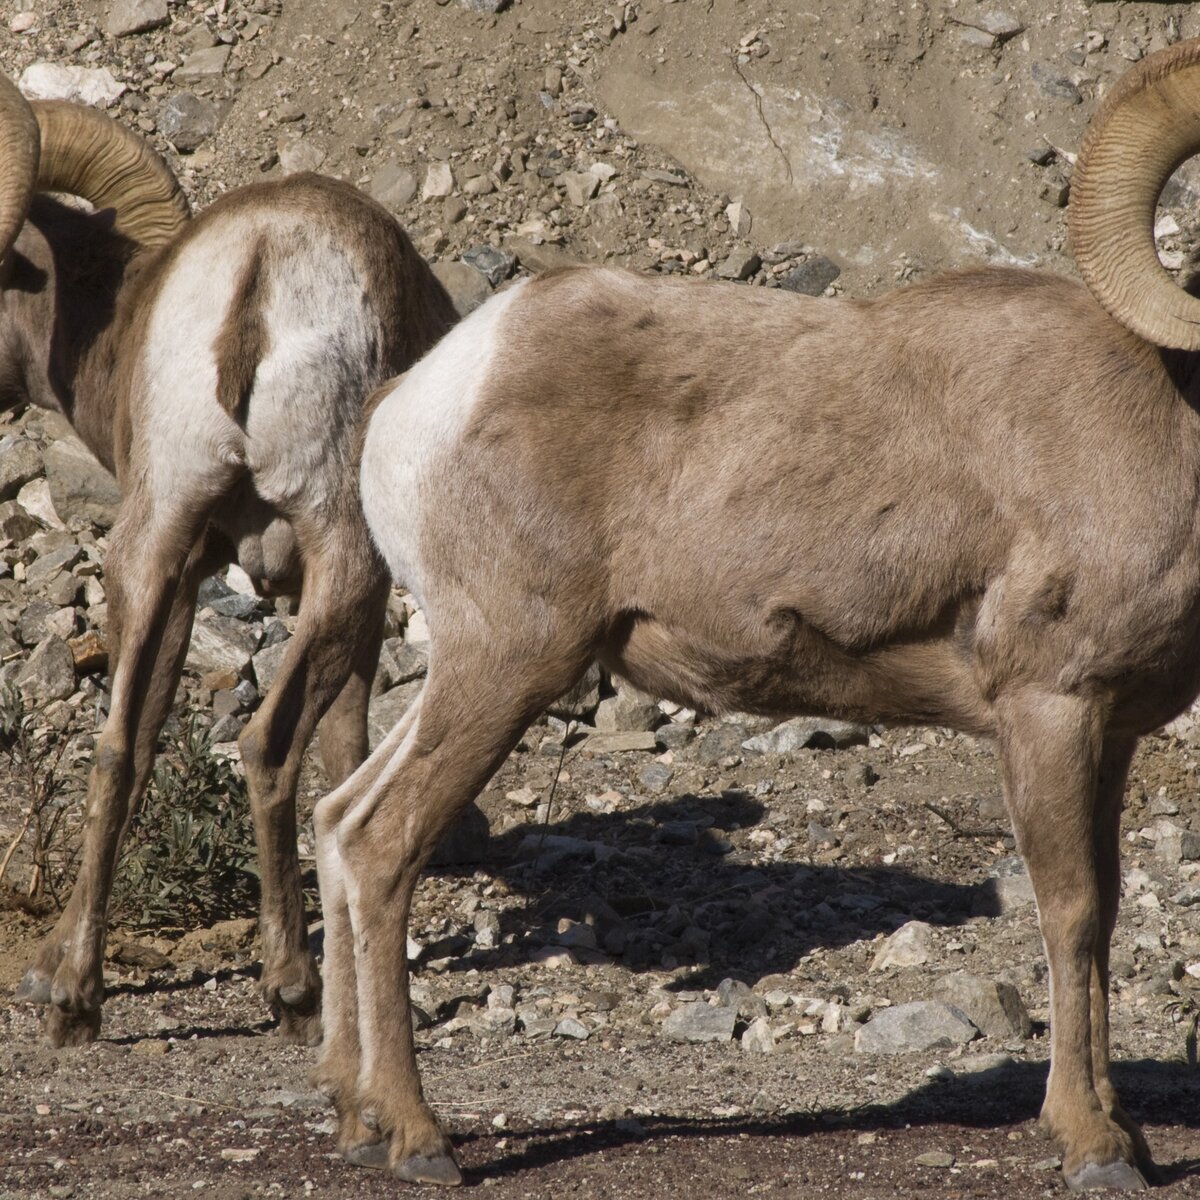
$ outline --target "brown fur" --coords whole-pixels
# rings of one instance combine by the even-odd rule
[[[452,1177],[451,1149],[420,1092],[407,1014],[393,983],[404,971],[404,923],[418,870],[443,829],[486,781],[538,710],[573,683],[593,656],[649,692],[706,709],[941,723],[998,740],[1011,819],[1037,894],[1053,988],[1053,1065],[1042,1117],[1063,1146],[1066,1177],[1137,1180],[1126,1163],[1151,1167],[1144,1138],[1120,1107],[1108,1072],[1107,963],[1119,892],[1119,808],[1135,740],[1179,712],[1200,690],[1200,421],[1194,357],[1161,352],[1120,328],[1077,283],[1017,270],[964,271],[869,302],[815,300],[774,292],[577,269],[531,282],[504,312],[465,432],[395,494],[376,484],[366,515],[386,555],[395,528],[396,557],[421,591],[435,649],[417,714],[348,783],[317,806],[318,856],[327,924],[327,989],[332,1035],[320,1073],[340,1105],[342,1149],[354,1160],[383,1155],[400,1177]],[[390,468],[371,453],[374,434],[421,403],[414,389],[376,411],[364,450],[364,477]],[[428,385],[442,349],[418,367]],[[375,510],[376,493],[405,511]]]
[[[249,258],[236,295],[228,312],[225,325],[215,346],[218,367],[217,400],[230,415],[243,422],[258,366],[268,351],[267,331],[263,315],[264,247],[260,244]]]

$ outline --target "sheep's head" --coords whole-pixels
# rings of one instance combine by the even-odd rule
[[[37,192],[67,193],[88,201],[98,215],[90,219],[57,206],[57,225],[68,238],[57,250],[71,272],[86,264],[88,228],[113,230],[128,254],[164,245],[176,237],[190,217],[187,202],[169,168],[149,145],[98,110],[62,102],[28,102],[8,79],[0,74],[0,408],[25,397],[46,404],[44,375],[50,352],[45,345],[71,297],[56,294],[55,250],[30,218]]]
[[[1171,175],[1187,158],[1200,151],[1200,39],[1193,39],[1147,57],[1114,85],[1096,113],[1081,148],[1072,179],[1069,217],[1072,248],[1081,274],[1098,301],[1125,326],[1158,346],[1189,350],[1200,350],[1200,300],[1177,286],[1158,259],[1153,229],[1158,198]]]

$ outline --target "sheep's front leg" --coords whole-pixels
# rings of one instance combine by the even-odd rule
[[[357,1085],[361,1063],[352,926],[348,904],[345,869],[335,831],[347,812],[373,787],[390,761],[402,747],[419,714],[420,695],[372,755],[345,783],[320,801],[313,816],[324,929],[324,1034],[320,1060],[313,1074],[313,1082],[334,1105],[339,1119],[338,1150],[353,1165],[386,1168],[388,1157],[388,1142],[360,1121],[357,1100]]]
[[[446,829],[488,781],[537,712],[572,685],[586,667],[591,640],[574,629],[554,630],[538,646],[543,656],[536,660],[525,641],[503,642],[492,627],[477,621],[469,601],[440,612],[428,678],[411,724],[381,747],[363,769],[370,782],[356,789],[343,810],[324,813],[322,860],[335,861],[345,895],[352,938],[361,1061],[355,1096],[358,1125],[387,1144],[386,1169],[405,1181],[454,1185],[462,1180],[451,1144],[424,1096],[416,1060],[409,1003],[406,931],[414,892],[421,869]],[[371,1165],[385,1165],[382,1151],[366,1148],[347,1157]],[[354,1136],[347,1114],[343,1114],[342,1134]],[[345,944],[338,947],[339,963],[346,962]]]
[[[189,640],[199,582],[214,564],[201,544],[190,554],[179,549],[189,533],[148,519],[137,504],[126,504],[114,530],[107,568],[111,652],[114,657],[110,714],[98,742],[88,788],[81,867],[69,903],[22,985],[25,996],[51,1004],[46,1017],[47,1036],[57,1046],[85,1043],[98,1036],[103,995],[103,957],[109,899],[120,845],[150,777],[157,736],[173,701]]]
[[[342,530],[326,537],[337,546],[307,563],[298,627],[269,694],[240,737],[240,747],[250,794],[262,883],[260,930],[263,950],[262,990],[280,1022],[279,1034],[289,1042],[313,1045],[321,1040],[320,977],[308,944],[298,855],[295,798],[302,758],[319,720],[354,675],[365,695],[378,660],[388,583],[381,564],[367,544],[365,527],[358,539]]]
[[[1093,1028],[1093,980],[1101,937],[1107,947],[1107,914],[1102,911],[1095,844],[1099,771],[1102,753],[1101,716],[1085,699],[1042,692],[1024,691],[996,702],[1001,719],[1001,745],[1008,801],[1017,838],[1034,886],[1049,967],[1051,1003],[1051,1067],[1041,1121],[1063,1148],[1063,1175],[1070,1188],[1141,1188],[1146,1183],[1136,1168],[1136,1140],[1105,1107],[1097,1090],[1095,1055],[1102,1048],[1093,1039],[1106,1031]]]

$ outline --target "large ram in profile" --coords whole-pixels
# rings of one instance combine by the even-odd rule
[[[1200,145],[1200,42],[1145,59],[1103,104],[1078,159],[1071,213],[1075,252],[1088,287],[1040,273],[995,269],[957,273],[869,302],[815,299],[596,269],[559,272],[497,295],[454,330],[383,399],[370,418],[361,467],[366,519],[393,573],[419,597],[432,634],[431,674],[417,703],[365,766],[317,807],[318,861],[326,920],[327,1032],[321,1075],[339,1107],[341,1152],[406,1179],[458,1182],[454,1152],[422,1094],[406,1001],[405,925],[416,876],[442,830],[488,779],[540,709],[573,684],[594,657],[649,692],[701,707],[949,725],[998,740],[1010,816],[1036,892],[1050,972],[1052,1060],[1042,1119],[1063,1146],[1063,1173],[1072,1186],[1142,1187],[1151,1156],[1138,1126],[1122,1109],[1109,1070],[1108,952],[1120,897],[1120,815],[1127,772],[1138,738],[1176,715],[1200,691],[1200,302],[1176,287],[1154,258],[1154,203],[1171,171]]]
[[[296,842],[295,793],[302,754],[322,716],[321,754],[333,780],[344,779],[366,754],[366,708],[382,635],[388,580],[362,521],[357,470],[360,413],[371,390],[411,365],[456,319],[450,300],[389,213],[351,187],[313,174],[257,184],[227,194],[194,220],[170,170],[146,144],[94,109],[61,103],[29,103],[0,76],[0,405],[30,402],[63,412],[95,456],[116,475],[123,496],[106,563],[113,696],[89,783],[83,857],[75,891],[17,994],[49,1005],[47,1029],[56,1045],[89,1040],[99,1030],[106,913],[119,844],[148,779],[159,731],[171,704],[187,649],[199,582],[224,565],[238,560],[264,594],[303,594],[296,633],[269,694],[240,737],[262,870],[263,988],[288,1038],[311,1042],[320,1035],[320,980],[307,943]],[[52,199],[45,192],[69,193],[91,202],[91,213]]]

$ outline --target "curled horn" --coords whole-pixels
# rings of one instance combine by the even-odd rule
[[[4,261],[25,220],[36,183],[39,160],[39,131],[37,121],[29,104],[10,80],[0,74],[0,265]]]
[[[116,230],[147,248],[173,241],[190,218],[188,203],[173,173],[148,143],[96,109],[60,101],[41,101],[31,106],[41,132],[41,158],[36,183],[40,190],[64,192],[84,198],[97,209],[114,209]]]
[[[1129,329],[1159,346],[1187,350],[1200,349],[1200,301],[1177,286],[1158,260],[1154,235],[1155,208],[1164,185],[1181,163],[1200,149],[1200,39],[1193,39],[1147,57],[1120,79],[1100,106],[1081,147],[1072,179],[1069,221],[1074,258],[1087,285],[1106,310]]]

